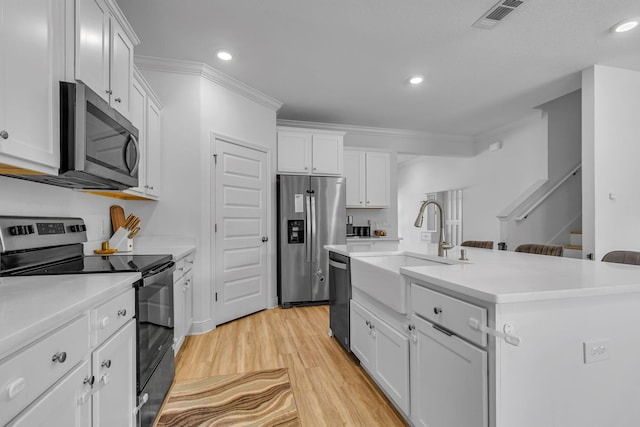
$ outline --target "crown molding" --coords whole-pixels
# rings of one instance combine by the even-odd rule
[[[474,143],[474,138],[469,136],[435,133],[429,132],[405,130],[399,129],[370,127],[313,122],[279,119],[277,119],[277,126],[318,129],[334,131],[341,131],[346,133],[373,136],[395,137],[411,139],[432,140],[440,142],[457,143]]]
[[[238,80],[215,69],[209,65],[197,62],[155,57],[141,56],[135,56],[135,63],[140,70],[144,70],[166,72],[178,74],[195,75],[206,79],[216,84],[234,92],[246,98],[256,102],[272,110],[277,111],[282,107],[283,103]]]

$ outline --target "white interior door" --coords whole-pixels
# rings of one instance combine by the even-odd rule
[[[215,191],[215,260],[216,324],[221,324],[263,309],[267,308],[267,204],[267,153],[222,140],[216,138]]]

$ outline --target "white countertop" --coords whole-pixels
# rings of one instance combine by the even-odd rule
[[[352,237],[347,237],[346,240],[348,243],[357,242],[368,242],[385,241],[398,242],[403,239],[399,237],[383,236],[369,236],[367,237],[355,236]]]
[[[0,359],[16,350],[22,345],[36,338],[50,330],[52,326],[72,319],[93,305],[131,287],[133,283],[141,277],[140,273],[112,273],[108,274],[89,274],[13,277],[0,277]]]
[[[448,259],[457,263],[450,265],[443,265],[412,267],[401,267],[400,272],[405,275],[418,280],[431,283],[439,287],[493,303],[507,303],[631,293],[640,293],[640,266],[628,265],[540,255],[474,248],[465,248],[468,260],[463,262],[458,261],[460,247],[448,251]],[[380,255],[408,254],[422,255],[428,258],[438,254],[435,245],[412,247],[399,245],[382,248],[348,245],[327,246],[324,248],[353,257]]]

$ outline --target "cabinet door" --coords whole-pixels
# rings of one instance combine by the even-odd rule
[[[7,427],[42,427],[55,425],[73,427],[85,427],[90,425],[90,406],[89,401],[80,398],[89,393],[89,386],[84,383],[85,378],[89,377],[89,363],[85,361],[74,369],[58,383],[44,394],[33,405],[7,425]]]
[[[409,414],[409,338],[398,332],[382,321],[374,317],[373,322],[375,333],[375,375],[380,384],[390,398],[395,401],[399,408],[407,414]]]
[[[363,151],[344,150],[344,175],[346,179],[346,208],[362,208],[364,205],[366,195],[365,190],[366,177],[365,172],[365,152]]]
[[[330,134],[314,134],[312,137],[312,173],[317,174],[342,175],[343,167],[343,136]]]
[[[146,179],[146,162],[144,161],[147,157],[146,119],[146,104],[147,97],[146,92],[142,85],[134,78],[132,83],[131,102],[131,122],[139,130],[139,135],[138,139],[141,159],[138,170],[139,186],[126,191],[128,192],[144,193],[147,184]]]
[[[136,368],[135,359],[136,339],[135,320],[132,319],[92,353],[92,369],[95,380],[94,387],[97,391],[93,394],[93,427],[128,426],[132,427],[136,425],[136,420],[133,413],[136,399]]]
[[[161,114],[159,105],[158,107],[150,98],[148,102],[147,115],[146,142],[146,186],[145,191],[147,195],[157,198],[161,196],[161,153],[162,149],[161,144]]]
[[[353,300],[350,301],[350,329],[351,341],[350,346],[351,350],[360,361],[362,365],[370,369],[374,368],[374,333],[371,326],[372,315],[365,309]]]
[[[376,208],[389,207],[390,203],[390,153],[366,152],[366,199],[365,203],[366,207],[374,207]]]
[[[58,0],[42,0],[20,1],[0,0],[0,170],[3,163],[17,167],[35,170],[40,172],[57,174],[59,166],[59,83],[64,78],[64,3]]]
[[[110,78],[111,100],[111,106],[121,113],[125,117],[130,118],[131,103],[131,92],[133,76],[133,45],[124,31],[113,17],[111,20],[111,59]]]
[[[441,426],[487,427],[488,421],[487,355],[485,351],[471,345],[454,335],[450,336],[434,328],[433,324],[413,315],[412,322],[415,326],[416,341],[412,343],[411,356],[411,371],[412,375],[411,388],[411,418],[414,425],[427,427]]]
[[[279,131],[277,147],[278,169],[279,172],[290,173],[311,174],[311,159],[312,155],[311,151],[312,137],[311,133],[284,131]]]
[[[184,282],[185,284],[185,279],[182,275],[177,281],[174,281],[174,324],[174,354],[176,356],[183,342],[185,333],[184,319],[185,291]]]
[[[76,0],[76,45],[75,78],[82,81],[106,101],[109,102],[110,84],[109,68],[110,60],[110,14],[104,0]]]
[[[184,335],[188,335],[190,331],[191,327],[193,323],[193,273],[191,270],[185,274],[185,281],[184,288],[185,286],[184,301]]]

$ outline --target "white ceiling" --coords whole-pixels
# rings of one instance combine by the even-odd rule
[[[536,106],[580,87],[580,70],[596,64],[640,70],[640,29],[624,34],[612,34],[608,29],[617,22],[640,14],[640,0],[528,0],[491,31],[470,26],[498,0],[117,0],[142,42],[136,49],[136,54],[203,62],[283,102],[278,118],[283,119],[421,131],[473,136],[520,118]],[[216,49],[227,48],[234,53],[234,61],[225,64],[215,57]],[[425,75],[425,83],[418,87],[409,87],[407,80],[412,73]]]

